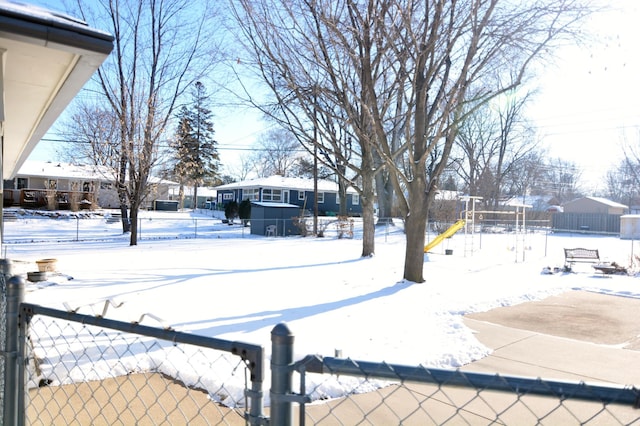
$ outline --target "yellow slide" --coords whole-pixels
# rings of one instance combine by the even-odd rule
[[[451,226],[444,232],[436,237],[425,246],[424,251],[426,253],[442,242],[443,240],[450,237],[456,233],[460,229],[465,225],[465,219],[460,219]]]

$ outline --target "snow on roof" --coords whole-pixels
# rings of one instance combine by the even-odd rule
[[[625,205],[620,203],[618,203],[613,201],[602,197],[588,196],[580,198],[574,199],[563,204],[563,206],[567,206],[580,201],[581,200],[590,200],[610,207],[621,208],[627,209],[629,207]]]
[[[599,197],[587,196],[589,197],[585,197],[585,198],[607,205],[613,207],[623,208],[627,208],[629,207],[625,205],[605,198]]]
[[[248,180],[222,185],[214,188],[218,190],[228,190],[254,188],[272,188],[291,189],[309,191],[314,191],[314,180],[310,179],[295,177],[285,177],[277,175],[273,176]],[[318,179],[318,190],[322,192],[338,192],[338,184],[328,180]],[[348,192],[352,193],[356,191],[348,187]]]
[[[528,195],[524,196],[515,196],[510,198],[502,203],[503,205],[507,206],[516,207],[520,207],[524,206],[530,208],[537,211],[546,210],[549,206],[549,201],[551,197],[547,195]]]
[[[26,161],[18,171],[17,176],[34,176],[50,178],[81,179],[98,179],[106,181],[113,181],[113,172],[106,167],[102,166],[88,165],[79,165],[67,163],[46,161]]]
[[[253,204],[264,207],[281,208],[295,208],[299,210],[300,206],[286,203],[270,202],[252,202],[252,205]]]
[[[209,187],[204,187],[198,186],[197,193],[198,197],[216,197],[218,192],[214,189]],[[189,196],[193,196],[193,186],[184,186],[183,189],[184,195]],[[174,184],[175,186],[174,188],[170,188],[170,194],[177,196],[179,191],[179,183],[169,182]],[[166,183],[170,181],[168,181],[162,181]]]
[[[112,40],[113,38],[109,33],[95,28],[91,28],[86,22],[80,19],[58,11],[31,4],[7,0],[0,0],[0,9],[6,14],[13,14],[24,20],[43,21],[54,27],[72,30],[77,32],[99,37],[105,40]]]
[[[74,164],[61,162],[41,161],[27,160],[21,167],[16,175],[18,177],[36,177],[62,179],[74,179],[97,180],[108,182],[114,182],[114,171],[105,166]],[[150,176],[148,182],[154,184],[159,184],[178,185],[177,183],[152,176]]]

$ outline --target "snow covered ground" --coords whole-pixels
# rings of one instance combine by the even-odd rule
[[[96,236],[69,242],[57,234],[66,227],[78,226],[75,220],[22,218],[5,224],[4,257],[15,261],[18,272],[32,267],[38,259],[55,258],[60,275],[42,283],[27,283],[26,302],[59,309],[71,307],[85,314],[98,314],[109,299],[122,307],[109,309],[107,318],[134,321],[149,312],[179,331],[263,345],[269,360],[270,332],[277,323],[285,322],[295,335],[295,360],[312,353],[333,357],[337,349],[346,358],[433,367],[458,367],[490,354],[461,320],[465,314],[536,300],[572,289],[579,289],[640,298],[639,279],[633,274],[635,253],[640,254],[639,243],[608,236],[532,233],[518,240],[514,234],[477,234],[472,237],[461,231],[425,255],[424,272],[426,283],[403,282],[404,236],[401,223],[376,229],[376,256],[361,259],[361,233],[357,222],[354,239],[298,237],[276,238],[253,235],[239,225],[227,226],[209,216],[191,213],[143,212],[143,239],[132,248],[117,224],[107,224],[103,218],[91,222]],[[563,248],[598,248],[602,258],[629,268],[630,275],[596,275],[589,264],[577,265],[572,273],[543,274],[544,269],[564,266]],[[334,398],[349,390],[325,380],[318,392]],[[243,394],[244,376],[225,382],[225,388]],[[185,376],[207,373],[178,367],[186,384],[196,381]],[[193,223],[200,219],[198,238],[194,238]],[[151,320],[146,325],[160,325]]]

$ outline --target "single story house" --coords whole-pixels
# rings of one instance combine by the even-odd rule
[[[563,204],[562,206],[564,213],[594,213],[601,214],[620,215],[624,214],[629,210],[628,206],[609,200],[605,198],[588,196],[570,201]]]
[[[264,178],[260,178],[222,185],[215,188],[217,192],[217,203],[221,206],[233,201],[240,202],[246,199],[254,202],[282,203],[296,205],[303,210],[314,211],[314,180],[310,179],[294,177],[286,177],[275,175]],[[320,215],[336,215],[340,210],[340,202],[338,194],[338,183],[321,179],[317,181],[318,195],[318,210]],[[349,215],[356,216],[361,215],[362,211],[359,194],[352,188],[347,188],[346,210]]]
[[[4,181],[3,201],[5,206],[17,206],[24,207],[58,209],[117,208],[121,205],[114,185],[115,175],[113,171],[106,167],[91,165],[80,165],[65,163],[26,160],[13,179],[8,179]],[[155,200],[164,200],[169,198],[169,194],[177,184],[173,182],[151,177],[149,181],[151,189],[145,200],[146,205],[149,209]]]

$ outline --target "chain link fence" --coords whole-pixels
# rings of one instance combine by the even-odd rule
[[[20,302],[20,328],[7,333],[7,348],[16,343],[17,349],[4,354],[16,353],[15,368],[6,368],[4,373],[12,387],[5,388],[6,400],[4,424],[8,425],[185,424],[260,424],[263,420],[263,350],[261,346],[177,332],[169,327],[159,328],[107,319],[100,315],[87,315],[71,311],[62,311]],[[20,294],[23,280],[10,278],[9,288]]]
[[[249,222],[238,219],[228,221],[224,219],[211,217],[176,218],[164,217],[144,217],[138,219],[138,240],[149,240],[216,238],[243,238],[252,236],[273,237],[280,237],[292,235],[311,235],[313,228],[313,218],[304,218],[304,223],[297,219],[254,219]],[[32,216],[17,218],[4,222],[3,244],[11,244],[42,242],[105,241],[128,241],[129,233],[123,233],[121,219],[106,218],[85,213],[76,215],[52,216]],[[335,217],[324,217],[319,219],[316,225],[318,235],[342,238],[354,238],[354,223],[358,218],[349,218],[341,220]]]
[[[636,408],[639,393],[637,389],[614,386],[606,386],[463,372],[459,370],[444,370],[430,369],[420,366],[408,366],[309,356],[296,364],[296,370],[301,376],[301,395],[298,416],[298,424],[329,425],[365,424],[432,425],[487,425],[491,424],[520,425],[622,425],[635,424],[640,421],[640,413]],[[315,391],[325,387],[321,382],[341,378],[345,386],[349,386],[348,394],[343,398],[320,404],[307,404],[323,397]]]
[[[6,280],[4,322],[6,326],[2,360],[4,390],[2,412],[5,425],[189,424],[256,425],[377,425],[504,424],[533,425],[584,425],[640,424],[640,390],[629,386],[550,380],[411,366],[309,355],[294,359],[294,335],[285,324],[278,324],[271,332],[272,343],[269,369],[265,368],[263,348],[256,345],[182,333],[167,326],[153,327],[136,322],[124,322],[105,318],[107,304],[101,314],[86,315],[75,311],[61,311],[23,302],[24,279],[13,277]],[[270,379],[269,393],[263,396],[263,383]]]

